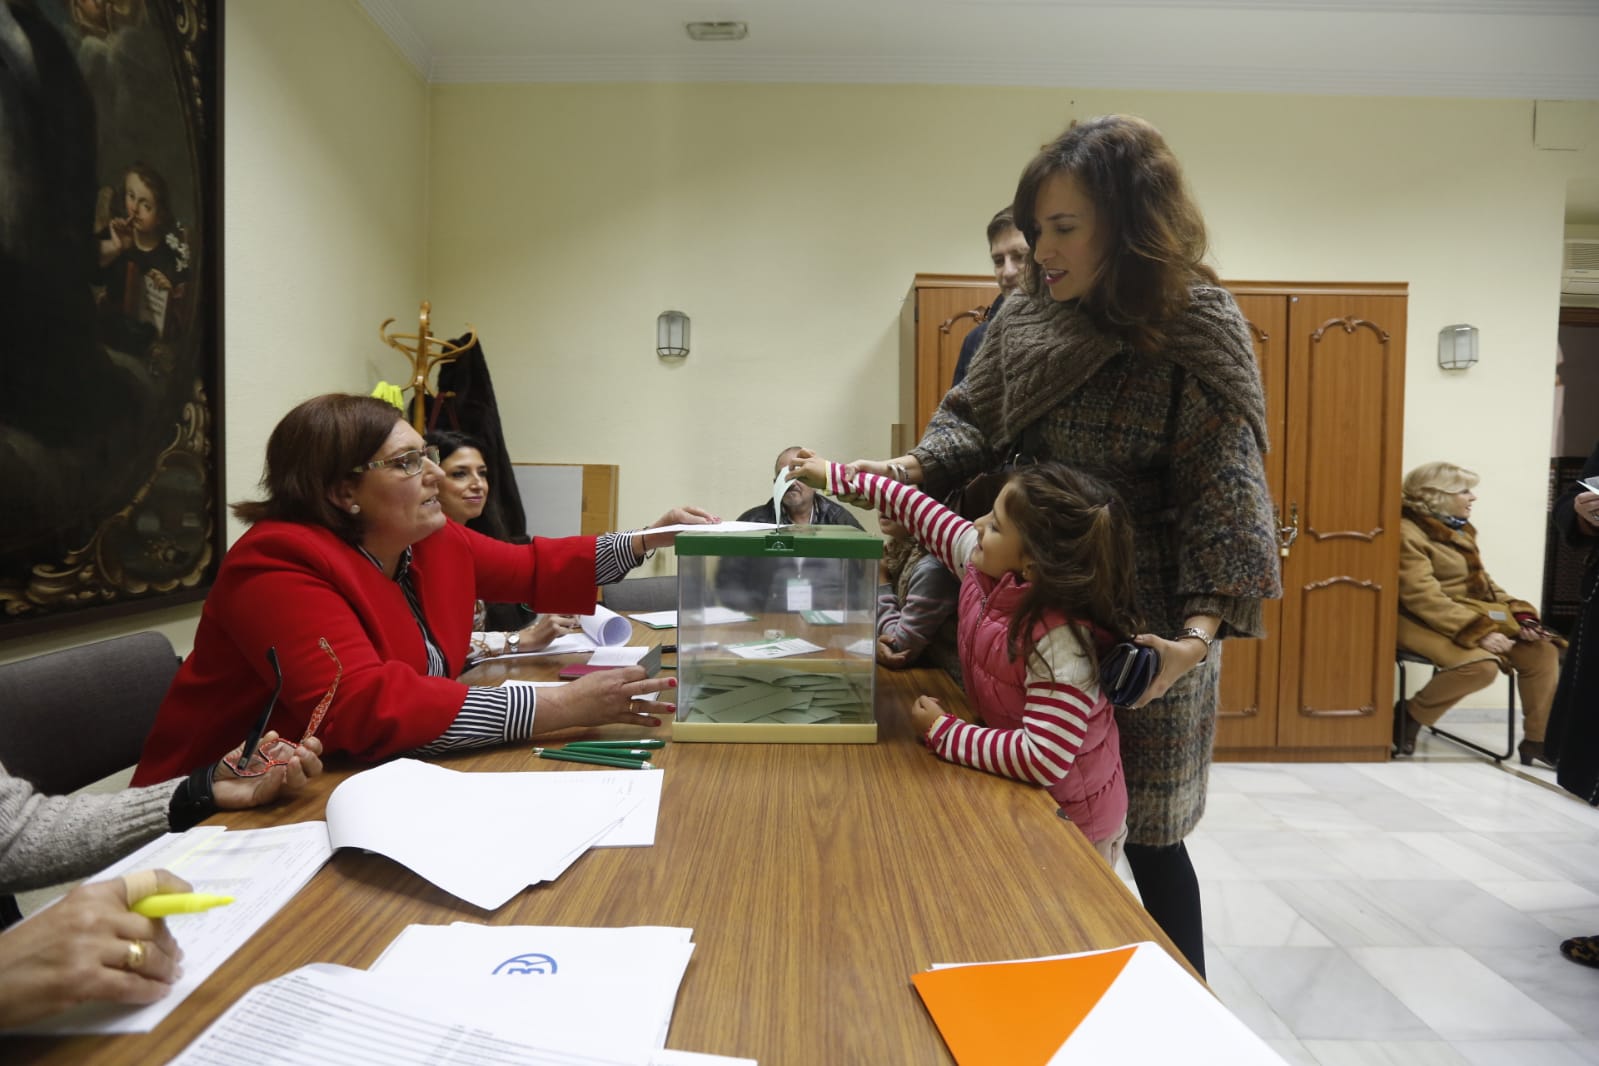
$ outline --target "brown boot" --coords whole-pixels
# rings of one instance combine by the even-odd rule
[[[1518,753],[1520,761],[1523,766],[1532,766],[1535,760],[1548,768],[1555,768],[1556,764],[1548,759],[1545,754],[1544,742],[1524,739],[1518,744]]]

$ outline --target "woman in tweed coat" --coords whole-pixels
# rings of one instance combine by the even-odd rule
[[[1029,277],[993,321],[964,382],[949,392],[912,453],[888,462],[859,462],[860,469],[903,477],[938,495],[1003,462],[1025,441],[1033,458],[1063,461],[1093,471],[1113,483],[1133,518],[1138,572],[1137,609],[1154,631],[1137,639],[1161,651],[1162,669],[1142,707],[1117,710],[1130,801],[1128,859],[1146,908],[1201,975],[1204,971],[1200,892],[1183,840],[1203,813],[1217,708],[1219,656],[1210,654],[1214,638],[1261,636],[1261,601],[1281,595],[1275,524],[1261,457],[1266,446],[1265,403],[1250,336],[1237,306],[1207,265],[1205,227],[1161,134],[1140,119],[1112,115],[1075,124],[1029,163],[1018,184],[1014,214],[1034,253]]]

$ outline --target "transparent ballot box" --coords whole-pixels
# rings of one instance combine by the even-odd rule
[[[848,526],[810,526],[735,533],[679,533],[676,542],[679,576],[677,713],[673,740],[823,743],[875,743],[875,599],[882,540]]]

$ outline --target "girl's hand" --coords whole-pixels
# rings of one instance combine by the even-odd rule
[[[794,456],[787,470],[787,476],[803,483],[815,489],[826,489],[830,462],[808,450],[801,448]]]
[[[269,757],[282,762],[264,773],[240,778],[224,759],[213,768],[212,794],[217,807],[222,810],[236,810],[254,807],[294,795],[322,770],[322,741],[315,737],[307,738],[302,745],[292,746],[275,731],[270,731],[262,737],[257,753],[251,759],[252,767]],[[227,756],[236,761],[243,751],[241,745]]]
[[[945,713],[937,699],[926,695],[918,696],[909,713],[914,730],[919,737],[925,738],[932,727]]]
[[[1144,694],[1132,707],[1142,707],[1165,694],[1182,676],[1205,660],[1209,649],[1197,639],[1168,640],[1150,633],[1136,635],[1133,640],[1135,644],[1154,648],[1160,653],[1161,669]]]
[[[912,657],[910,652],[896,649],[888,638],[879,638],[876,643],[876,662],[885,667],[892,669],[905,669],[910,665]]]
[[[1508,654],[1514,649],[1514,643],[1509,637],[1497,632],[1486,634],[1478,643],[1478,646],[1497,655]]]
[[[519,650],[535,651],[545,649],[555,638],[580,631],[580,624],[577,615],[561,614],[546,614],[538,617],[535,622],[520,631]]]

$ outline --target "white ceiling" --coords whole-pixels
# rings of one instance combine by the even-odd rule
[[[360,0],[368,13],[431,82],[705,81],[919,83],[1292,93],[1599,100],[1599,0],[999,0]],[[751,28],[744,42],[696,43],[687,38],[683,24],[696,20],[742,20]]]

